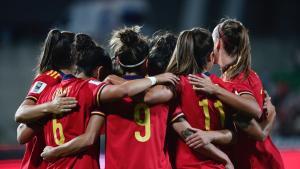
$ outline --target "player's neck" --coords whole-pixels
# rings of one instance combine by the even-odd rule
[[[76,77],[82,79],[88,79],[90,77],[87,76],[82,72],[78,74],[77,73]]]
[[[72,71],[68,69],[61,69],[59,70],[65,74],[73,74],[73,71]]]
[[[224,51],[223,53],[222,51],[220,58],[221,56],[221,64],[220,65],[222,69],[226,68],[226,67],[234,62],[234,57],[231,56],[227,54],[228,53]]]

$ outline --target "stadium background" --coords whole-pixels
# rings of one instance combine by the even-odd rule
[[[40,50],[41,44],[50,28],[56,28],[78,32],[84,32],[94,37],[101,44],[106,47],[112,30],[126,25],[128,26],[136,24],[143,25],[143,33],[149,36],[158,29],[167,30],[174,33],[197,26],[208,28],[212,31],[214,27],[222,17],[228,17],[235,18],[243,22],[245,26],[249,28],[252,48],[252,66],[260,75],[266,88],[272,96],[272,100],[277,109],[277,120],[272,135],[274,142],[280,147],[287,169],[295,168],[300,158],[300,78],[300,42],[299,38],[300,34],[299,9],[300,2],[296,0],[288,0],[284,1],[274,0],[179,0],[59,0],[31,0],[27,1],[9,0],[1,1],[0,12],[0,89],[1,93],[0,98],[1,115],[0,122],[0,168],[18,167],[25,147],[17,144],[16,137],[16,129],[18,124],[14,122],[14,113],[26,94],[34,75],[34,69]],[[214,71],[218,74],[218,67]]]

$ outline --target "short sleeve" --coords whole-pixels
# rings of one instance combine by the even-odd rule
[[[184,117],[184,114],[182,110],[180,105],[178,105],[174,108],[176,109],[171,110],[170,115],[171,118],[170,123],[173,123],[174,122],[181,117]]]
[[[233,87],[233,89],[236,94],[241,96],[242,95],[246,94],[254,96],[253,95],[253,93],[249,86],[245,84],[234,84]]]
[[[94,79],[89,79],[88,82],[88,86],[92,93],[93,101],[93,105],[96,107],[100,107],[100,96],[101,92],[103,89],[107,84]]]
[[[61,81],[61,77],[59,73],[56,71],[49,71],[36,77],[32,83],[32,84],[28,93],[25,99],[29,99],[35,101],[33,102],[37,102],[41,95],[50,87],[54,85],[59,83]]]

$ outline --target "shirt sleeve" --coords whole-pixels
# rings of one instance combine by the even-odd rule
[[[58,80],[59,79],[53,78],[57,76],[55,76],[53,77],[46,74],[42,74],[42,75],[37,76],[32,83],[29,91],[25,99],[29,99],[35,101],[33,102],[37,102],[41,95],[50,87],[59,82]]]
[[[178,118],[183,117],[184,117],[184,114],[182,110],[180,105],[178,105],[172,113],[171,111],[171,119],[170,123],[171,123],[175,122]]]
[[[234,84],[234,85],[233,89],[236,94],[241,96],[241,95],[245,94],[252,95],[253,97],[253,92],[248,85],[244,84]]]
[[[98,108],[100,107],[100,96],[101,92],[103,89],[107,84],[103,82],[101,82],[97,80],[91,79],[92,80],[88,80],[88,86],[92,93],[93,101],[93,105]]]

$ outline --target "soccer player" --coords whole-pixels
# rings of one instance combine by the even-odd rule
[[[231,19],[227,19],[221,21],[215,28],[213,33],[214,43],[214,52],[219,58],[218,63],[222,69],[222,78],[227,81],[246,85],[252,90],[253,96],[254,96],[262,111],[263,107],[264,95],[262,83],[259,77],[251,68],[251,58],[249,36],[246,28],[241,22]],[[235,163],[236,168],[251,169],[249,168],[265,169],[269,168],[276,169],[280,169],[284,168],[281,156],[275,145],[273,144],[269,135],[273,123],[275,118],[274,111],[270,114],[268,113],[273,111],[271,110],[254,119],[248,118],[244,116],[239,116],[236,123],[239,128],[237,142],[237,144],[234,144],[234,149],[232,159]],[[215,91],[217,91],[216,87],[202,79],[203,84],[199,86],[203,91],[211,88],[211,94],[218,96]],[[268,108],[273,106],[269,101],[264,105]],[[261,131],[257,131],[257,127],[261,127]],[[253,136],[250,139],[249,136]],[[220,99],[225,100],[226,98]]]
[[[214,62],[214,56],[212,52],[213,48],[213,41],[211,35],[207,30],[200,28],[195,28],[195,29],[184,31],[180,34],[175,50],[168,67],[167,71],[172,72],[175,74],[182,75],[178,92],[180,103],[186,119],[188,123],[185,128],[190,128],[189,124],[193,127],[198,129],[194,131],[182,130],[177,131],[189,145],[185,144],[183,140],[178,140],[178,143],[176,155],[176,168],[183,168],[187,167],[192,168],[207,167],[224,168],[224,165],[216,162],[227,163],[225,167],[233,167],[227,155],[211,144],[205,147],[205,149],[197,150],[200,146],[193,145],[194,138],[185,138],[188,136],[197,131],[206,134],[199,130],[199,129],[208,131],[213,130],[220,130],[225,128],[225,119],[230,119],[230,113],[225,113],[222,102],[213,97],[202,93],[197,93],[193,90],[193,86],[189,82],[188,74],[195,74],[200,77],[199,73],[210,70]],[[236,103],[240,109],[250,112],[254,115],[258,112],[259,108],[253,97],[249,99],[234,95],[235,94],[230,93],[228,98]],[[247,87],[241,85],[229,84],[224,83],[222,80],[211,74],[213,81],[228,90],[237,92],[248,91]],[[226,143],[230,143],[233,135],[226,131],[227,134],[222,134],[225,131],[219,132]],[[189,146],[195,149],[200,153],[208,150],[209,154],[202,155],[193,151]],[[214,158],[214,161],[210,160],[207,156]],[[180,125],[182,120],[178,120]],[[176,124],[174,123],[175,128],[176,130]]]
[[[128,168],[126,169],[145,168],[159,168],[170,169],[171,167],[165,145],[165,141],[169,112],[175,113],[176,111],[170,100],[173,96],[172,91],[167,87],[162,85],[158,85],[153,87],[143,94],[133,97],[127,97],[117,102],[104,105],[105,109],[108,113],[106,123],[106,168],[111,169]],[[111,39],[111,45],[124,79],[130,81],[142,78],[147,74],[147,63],[151,63],[152,67],[148,67],[153,74],[160,72],[154,69],[159,68],[161,72],[165,69],[160,65],[166,65],[170,56],[164,55],[160,52],[165,52],[170,55],[173,49],[165,49],[160,47],[165,46],[174,47],[175,42],[175,38],[169,34],[163,35],[154,40],[153,45],[148,59],[149,49],[146,38],[139,32],[141,27],[137,27],[126,28],[115,31]],[[122,152],[131,152],[129,154]],[[159,62],[154,62],[155,59]]]
[[[43,50],[37,67],[37,74],[25,99],[16,112],[15,117],[16,122],[23,123],[19,125],[17,133],[18,134],[17,139],[19,143],[24,144],[26,143],[26,150],[21,165],[21,169],[26,169],[45,168],[46,165],[40,157],[40,153],[42,152],[44,146],[43,136],[39,129],[41,124],[37,121],[49,114],[58,114],[67,112],[76,106],[76,99],[69,97],[56,97],[53,101],[38,105],[37,102],[41,96],[48,90],[48,88],[60,82],[63,72],[68,73],[64,68],[71,67],[73,62],[71,57],[70,50],[74,38],[74,34],[70,32],[62,32],[56,29],[52,29],[48,34],[44,44]]]
[[[44,127],[45,140],[48,147],[45,148],[43,153],[41,154],[44,159],[49,161],[48,168],[83,168],[89,165],[89,168],[99,168],[98,160],[99,148],[98,142],[99,130],[103,122],[105,114],[102,111],[93,111],[107,104],[106,102],[127,96],[132,96],[152,86],[155,82],[159,83],[172,82],[176,81],[176,77],[168,73],[149,78],[145,78],[129,82],[119,85],[107,85],[106,84],[89,77],[100,77],[102,72],[108,72],[107,69],[111,63],[109,57],[102,48],[95,45],[87,35],[80,35],[82,34],[76,36],[75,52],[76,56],[76,64],[81,73],[77,76],[83,79],[74,78],[76,77],[69,75],[65,76],[61,83],[53,87],[47,96],[42,98],[42,102],[45,101],[51,100],[56,94],[66,90],[68,96],[76,97],[78,101],[78,108],[73,110],[67,115],[62,117],[56,116],[49,120]],[[73,121],[76,121],[77,125],[73,125]]]

